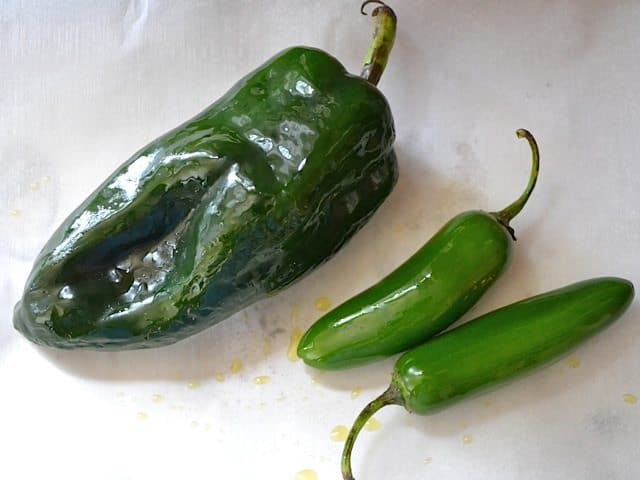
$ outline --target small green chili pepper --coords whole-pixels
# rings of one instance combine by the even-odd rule
[[[390,387],[379,397],[367,405],[356,420],[345,443],[342,460],[342,473],[345,480],[353,480],[350,462],[351,452],[357,435],[368,419],[382,407],[393,404],[402,406],[410,412],[425,415],[434,413],[471,394],[502,383],[524,372],[543,365],[556,359],[610,324],[626,310],[634,297],[634,288],[631,282],[617,278],[598,278],[577,283],[509,305],[484,315],[434,339],[400,357],[394,368]]]
[[[500,212],[469,211],[454,217],[419,250],[403,264],[380,282],[344,303],[318,320],[306,333],[299,343],[298,354],[308,365],[322,369],[339,369],[353,367],[404,351],[419,344],[448,327],[470,309],[506,268],[512,249],[511,237],[515,240],[514,231],[508,224],[524,207],[536,183],[539,166],[539,152],[534,138],[527,130],[519,129],[516,136],[528,139],[532,152],[532,168],[527,188],[516,201]]]

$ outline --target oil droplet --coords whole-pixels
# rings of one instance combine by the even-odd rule
[[[190,422],[190,424],[192,428],[197,428],[199,426],[199,422],[194,420]]]
[[[433,461],[432,457],[428,457],[424,459],[424,463],[427,464],[431,464]]]
[[[300,359],[299,358],[297,352],[298,345],[302,336],[303,332],[298,328],[294,328],[291,333],[290,338],[289,344],[287,352],[287,357],[289,361],[294,362]]]
[[[330,440],[337,442],[341,442],[345,441],[348,436],[349,430],[346,426],[342,425],[338,425],[333,428],[330,433]]]
[[[567,359],[567,363],[570,368],[579,368],[581,364],[581,362],[580,358],[576,356],[573,356]]]
[[[265,355],[269,355],[271,352],[272,354],[272,346],[271,341],[269,338],[265,338],[264,340],[263,349],[263,354]]]
[[[204,430],[208,432],[209,431],[211,430],[211,426],[210,423],[206,422],[204,425]]]
[[[379,430],[381,425],[380,424],[378,420],[373,417],[372,417],[365,423],[364,428],[365,430],[371,432]]]
[[[324,311],[328,310],[331,306],[331,302],[329,298],[325,297],[317,297],[315,301],[315,306],[317,310]]]
[[[242,370],[243,366],[241,360],[237,359],[234,359],[231,364],[230,369],[230,370],[232,374],[236,374],[238,373]]]
[[[151,397],[152,402],[158,404],[158,403],[162,403],[164,399],[162,395],[158,394],[153,394]]]
[[[291,323],[294,328],[298,328],[299,311],[299,307],[296,303],[292,306],[291,313]]]
[[[268,376],[257,376],[259,377],[255,377],[253,381],[255,385],[264,385],[270,382],[271,378]]]
[[[313,470],[306,469],[298,472],[295,477],[295,480],[316,480],[319,478],[318,477],[315,471]]]
[[[360,396],[361,392],[361,388],[357,387],[351,391],[351,398],[354,399],[355,399]]]
[[[473,440],[472,436],[467,434],[463,436],[463,440],[462,438],[464,444],[470,444],[474,441]]]
[[[224,382],[225,378],[225,377],[224,373],[219,372],[215,374],[214,377],[218,382]]]
[[[148,419],[148,417],[147,413],[143,412],[138,412],[136,416],[137,419],[143,421]]]
[[[21,216],[22,213],[21,210],[17,209],[10,209],[9,211],[9,215],[13,217],[17,217]]]
[[[637,404],[638,400],[638,398],[634,395],[630,393],[627,393],[623,395],[623,398],[624,402],[628,404],[633,405]]]
[[[489,407],[492,405],[492,400],[488,399],[487,399],[483,401],[484,405],[484,406],[488,408]]]
[[[47,183],[51,181],[51,177],[48,175],[47,175],[43,177],[43,182]]]
[[[397,233],[401,233],[402,232],[404,228],[403,225],[398,223],[399,224],[394,224],[392,228],[393,232]]]
[[[196,389],[200,388],[201,384],[200,381],[196,380],[191,380],[193,381],[188,382],[187,387],[190,389]]]
[[[32,182],[30,185],[30,189],[34,191],[35,191],[39,190],[40,186],[39,182]]]

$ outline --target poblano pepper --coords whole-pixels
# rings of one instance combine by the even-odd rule
[[[39,255],[14,314],[14,326],[33,342],[59,348],[127,349],[164,346],[199,332],[256,301],[281,290],[331,257],[371,216],[393,189],[398,173],[393,147],[394,125],[388,102],[375,86],[384,68],[393,42],[396,21],[392,9],[383,5],[372,12],[378,26],[361,77],[350,75],[336,59],[321,50],[302,47],[287,49],[238,82],[228,93],[197,116],[149,144],[121,166],[64,221]]]

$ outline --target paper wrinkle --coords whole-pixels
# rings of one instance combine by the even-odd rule
[[[128,4],[127,9],[123,18],[123,24],[124,36],[121,47],[124,51],[130,51],[141,41],[143,32],[149,16],[149,0],[130,0]]]

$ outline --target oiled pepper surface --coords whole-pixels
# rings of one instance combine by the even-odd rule
[[[320,50],[298,47],[282,52],[235,85],[226,95],[194,118],[149,144],[125,163],[67,218],[40,253],[26,286],[22,300],[15,307],[14,324],[30,341],[60,348],[126,349],[161,346],[180,340],[214,324],[261,298],[276,293],[329,258],[363,225],[391,191],[398,175],[393,147],[394,127],[388,104],[378,89],[362,78],[349,75],[337,60]]]

